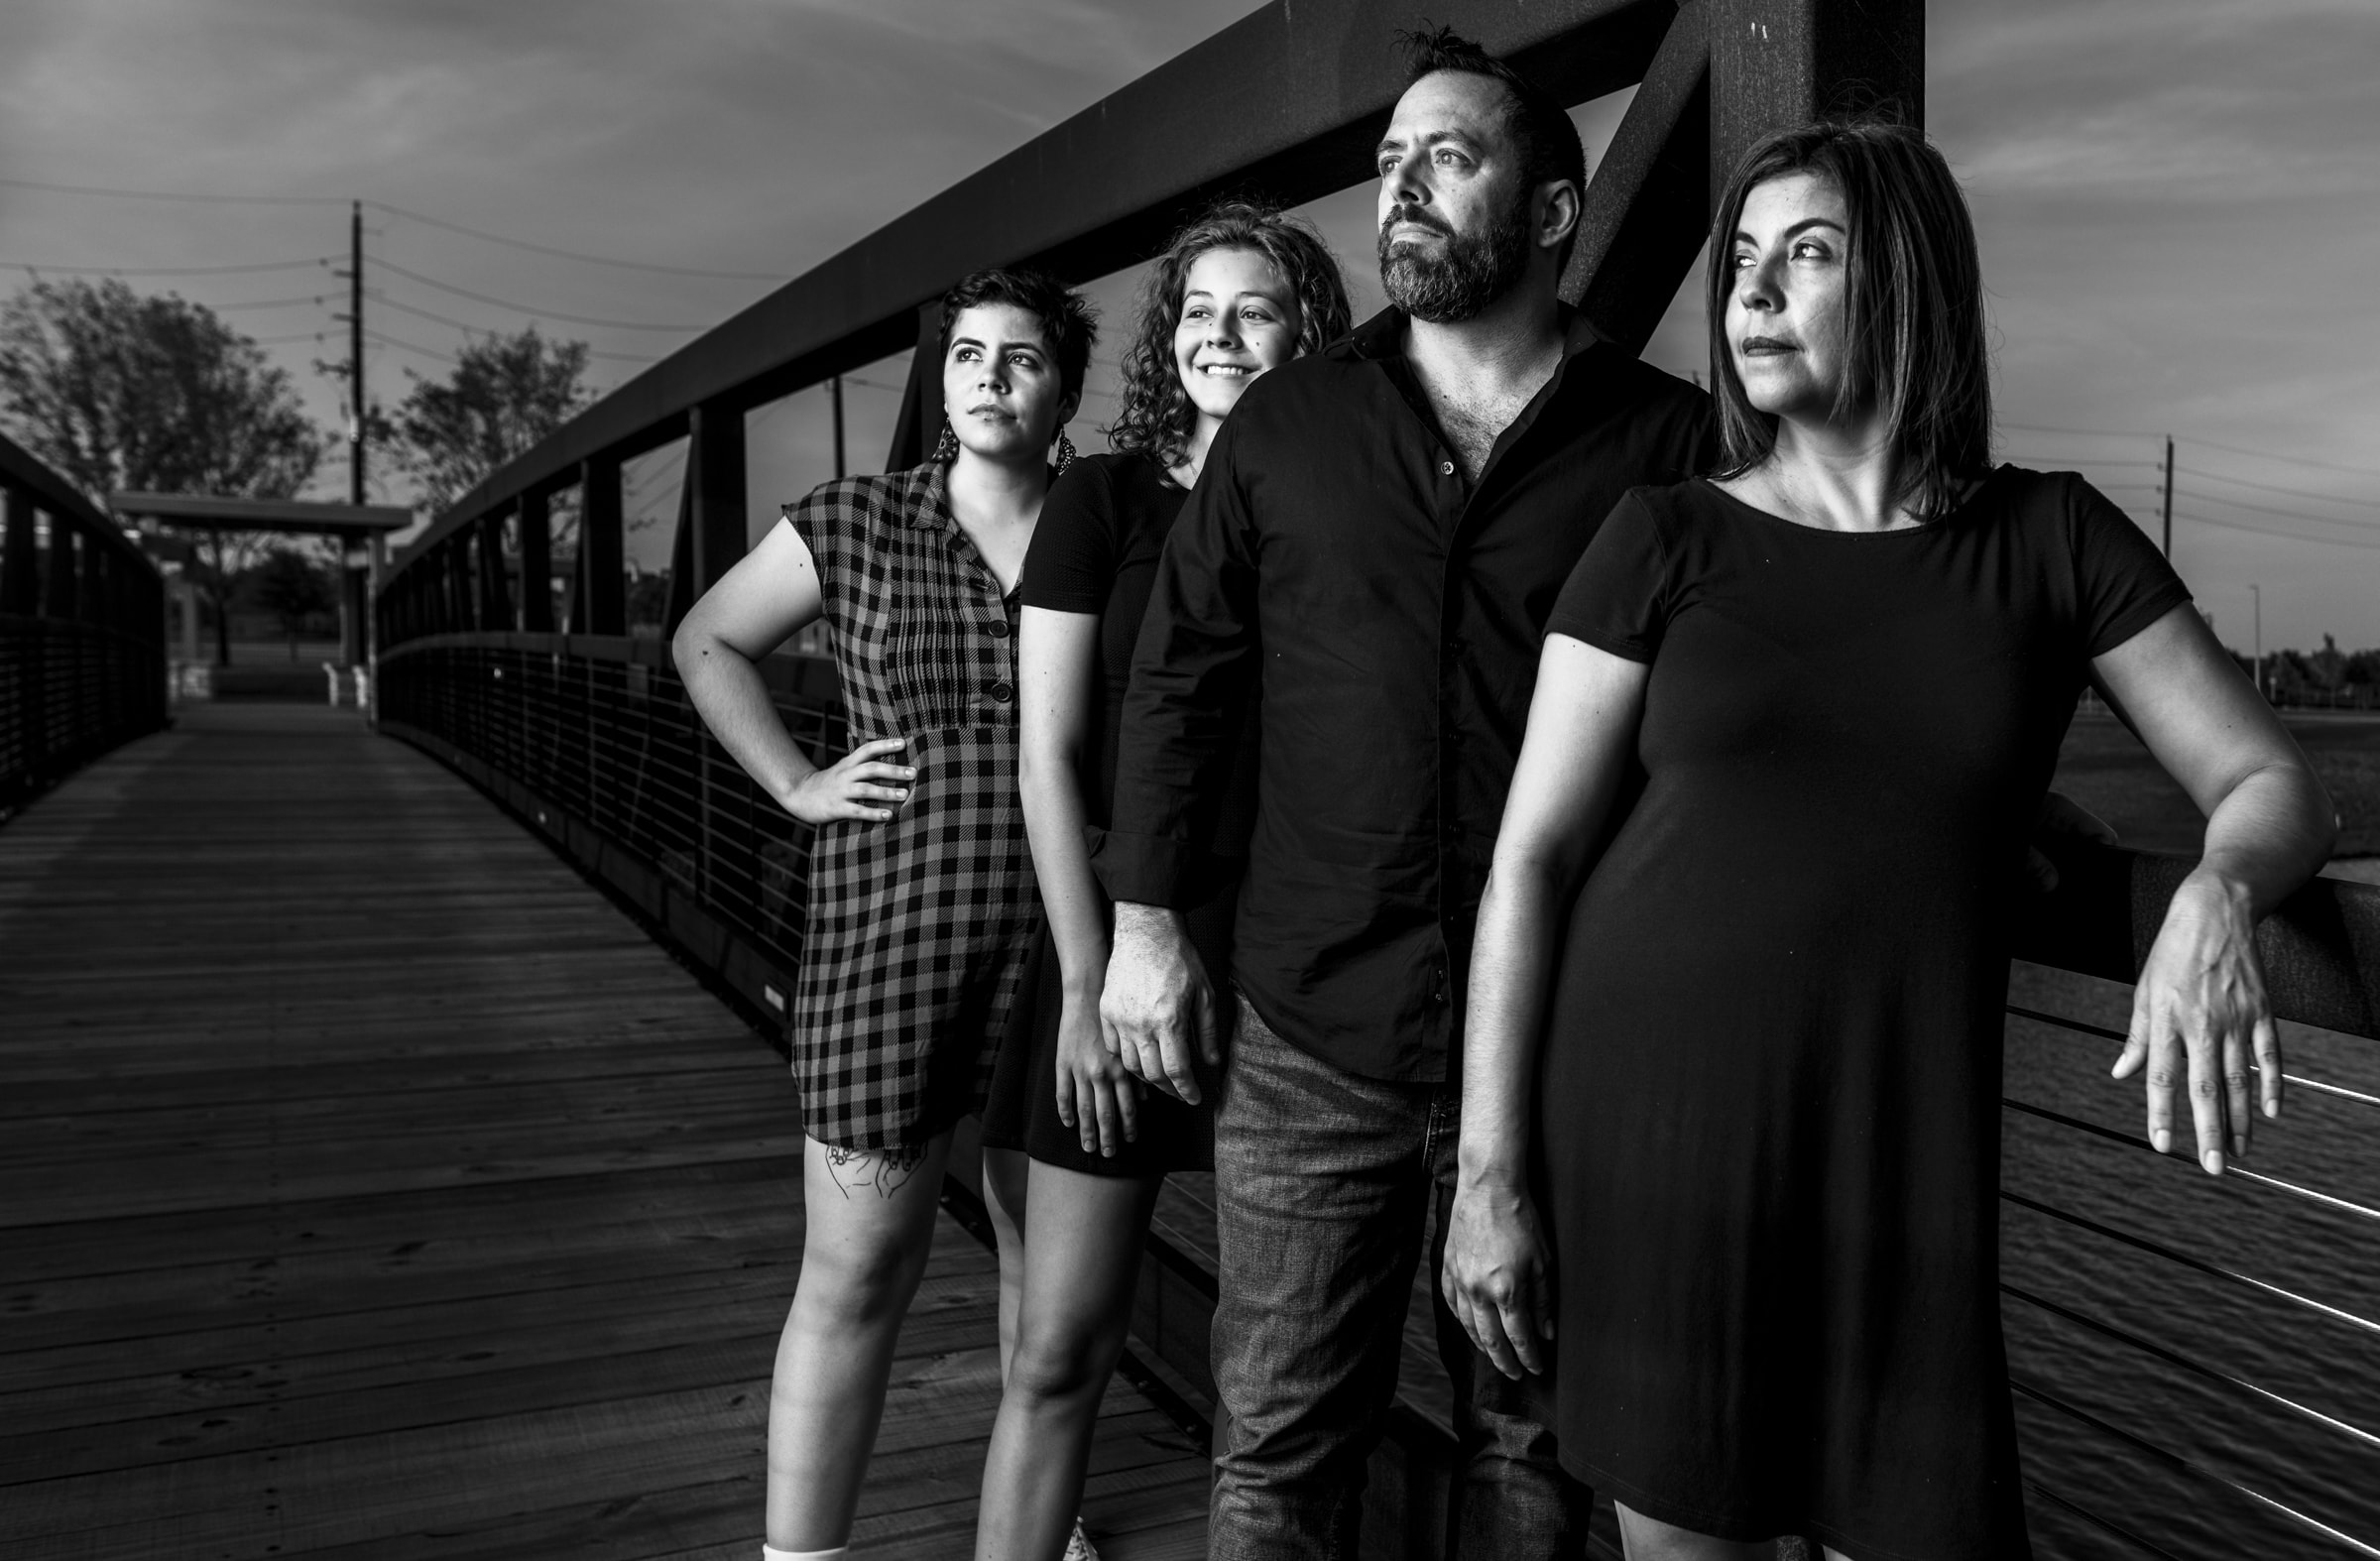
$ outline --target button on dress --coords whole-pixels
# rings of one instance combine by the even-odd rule
[[[810,549],[854,747],[879,738],[905,737],[906,751],[887,757],[919,772],[890,821],[834,820],[818,827],[811,851],[808,916],[788,1030],[807,1136],[851,1151],[915,1147],[982,1105],[1040,918],[1016,784],[1015,605],[949,510],[946,465],[932,462],[903,472],[846,478],[823,486],[783,512]]]

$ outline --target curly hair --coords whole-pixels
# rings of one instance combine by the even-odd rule
[[[986,268],[961,279],[941,300],[940,355],[947,358],[951,334],[959,314],[969,307],[1006,304],[1032,314],[1041,322],[1047,345],[1059,373],[1062,392],[1068,395],[1080,395],[1097,331],[1096,313],[1084,299],[1044,273],[1024,268]]]
[[[1196,411],[1175,367],[1174,338],[1189,271],[1198,258],[1214,250],[1247,249],[1266,258],[1293,293],[1298,308],[1297,355],[1310,354],[1347,333],[1351,309],[1339,267],[1319,234],[1305,222],[1271,207],[1242,200],[1226,200],[1183,228],[1152,266],[1139,291],[1131,333],[1122,359],[1121,408],[1107,431],[1112,448],[1120,452],[1140,450],[1167,468],[1179,463],[1195,425]]]

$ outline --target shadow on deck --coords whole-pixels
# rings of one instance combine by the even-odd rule
[[[753,1557],[759,1549],[766,1383],[799,1250],[798,1141],[790,1083],[777,1057],[623,914],[460,779],[344,710],[206,706],[94,766],[0,830],[0,1551],[12,1557]],[[977,1478],[998,1390],[992,1257],[946,1213],[902,1349],[854,1546],[859,1554],[964,1555],[971,1546]],[[1121,1377],[1106,1401],[1085,1515],[1110,1558],[1204,1555],[1206,1470],[1196,1443]]]

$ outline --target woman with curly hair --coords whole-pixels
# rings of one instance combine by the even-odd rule
[[[1148,274],[1124,361],[1123,409],[1109,429],[1115,453],[1078,459],[1052,488],[1025,564],[1019,654],[1022,805],[1048,923],[1030,975],[1030,1043],[1004,1052],[985,1119],[986,1168],[998,1220],[1021,1227],[1025,1258],[1004,1394],[987,1461],[977,1554],[1000,1561],[1044,1561],[1093,1555],[1075,1520],[1098,1403],[1124,1343],[1145,1225],[1165,1173],[1211,1166],[1212,1117],[1198,1104],[1146,1095],[1104,1039],[1098,1011],[1110,944],[1110,906],[1090,868],[1085,829],[1106,824],[1114,784],[1118,723],[1132,654],[1161,549],[1222,421],[1256,377],[1345,333],[1350,312],[1337,263],[1308,226],[1267,208],[1230,201],[1185,228]],[[1212,826],[1213,893],[1188,920],[1211,981],[1224,991],[1238,857],[1247,835],[1247,807],[1227,801]]]
[[[962,280],[941,301],[941,382],[947,417],[935,454],[913,470],[841,479],[813,491],[692,607],[673,643],[675,665],[699,714],[734,759],[787,811],[814,827],[805,939],[788,1035],[802,1118],[805,1226],[798,1282],[776,1356],[768,1427],[767,1561],[837,1561],[844,1553],[887,1391],[895,1337],[926,1263],[955,1124],[982,1103],[997,1053],[1011,1033],[1040,918],[1013,781],[1017,735],[1013,660],[1017,584],[1050,482],[1050,449],[1079,401],[1096,325],[1086,303],[1051,278],[1029,271],[982,270]],[[815,765],[786,731],[756,665],[799,629],[825,621],[854,747],[834,764]]]

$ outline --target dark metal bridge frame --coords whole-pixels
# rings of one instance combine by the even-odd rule
[[[1402,82],[1389,33],[1416,17],[1364,0],[1297,0],[1268,6],[905,214],[652,368],[467,494],[400,559],[378,595],[380,723],[467,776],[630,901],[757,1009],[781,1014],[799,955],[807,833],[758,792],[700,729],[659,641],[629,637],[623,589],[622,462],[678,437],[689,441],[665,629],[746,550],[744,413],[758,405],[917,345],[888,467],[914,464],[941,418],[932,301],[958,276],[981,265],[1032,263],[1079,282],[1148,259],[1183,218],[1225,191],[1298,204],[1358,182]],[[1606,336],[1640,349],[1698,252],[1722,176],[1752,138],[1777,124],[1883,105],[1923,118],[1923,5],[1910,0],[1444,0],[1419,8],[1514,60],[1571,103],[1641,85],[1591,184],[1567,293]],[[2276,1005],[2283,1017],[2355,1036],[2380,1036],[2380,891],[2321,880],[2292,901],[2262,934]],[[2086,848],[2065,861],[2066,888],[2026,934],[2026,959],[2122,983],[2132,979],[2186,863]],[[2018,1382],[2032,1402],[2334,1553],[2380,1557],[2372,1536],[2351,1537],[2138,1428],[2112,1425],[2043,1383]],[[1135,1333],[1182,1381],[1203,1389],[1212,1269],[1200,1253],[1159,1229],[1144,1275]],[[1446,1444],[1425,1413],[1405,1404],[1375,1470],[1372,1503],[1407,1554],[1435,1554],[1445,1512]],[[2064,1209],[2010,1196],[2114,1251],[2145,1252],[2368,1343],[2380,1323]],[[826,753],[843,744],[831,664],[780,654],[764,670],[796,737]],[[2134,1555],[2166,1553],[2091,1507],[2078,1473],[2035,1464],[2030,1491]],[[567,623],[553,621],[549,508],[571,490],[579,496],[578,571]],[[2380,1209],[2253,1171],[2240,1195],[2316,1203],[2380,1236]],[[2347,1439],[2380,1440],[2242,1379],[2184,1362],[2222,1387]],[[2113,1325],[2011,1290],[2116,1345],[2175,1359]],[[2137,1144],[2138,1139],[2013,1100],[2015,1117]],[[2019,1010],[2020,1019],[2082,1034],[2111,1033],[2080,1019]]]
[[[0,819],[95,757],[166,724],[165,585],[157,568],[116,524],[65,481],[14,443],[0,438]]]

